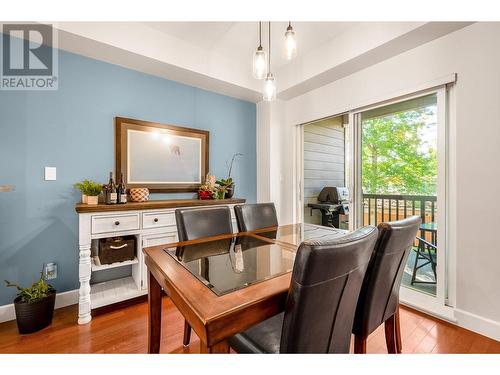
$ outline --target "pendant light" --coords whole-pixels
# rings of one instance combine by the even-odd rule
[[[266,101],[272,101],[276,99],[276,82],[274,77],[271,71],[271,22],[269,22],[269,44],[268,46],[269,50],[268,67],[268,71],[266,77],[264,81],[263,100]]]
[[[266,53],[263,49],[261,43],[262,45],[261,38],[261,22],[259,22],[259,45],[254,55],[253,62],[253,74],[254,78],[259,79],[264,79],[266,75],[267,71],[267,58]]]
[[[293,59],[296,56],[297,52],[297,43],[295,37],[295,33],[293,30],[293,26],[292,28],[291,23],[289,20],[289,24],[286,30],[285,35],[285,57],[289,60]]]

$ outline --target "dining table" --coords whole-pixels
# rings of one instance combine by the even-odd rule
[[[164,291],[200,339],[200,353],[229,353],[228,338],[284,311],[295,256],[300,244],[305,241],[334,239],[346,235],[346,230],[305,223],[299,223],[260,229],[256,231],[214,236],[200,239],[144,248],[145,263],[148,271],[148,353],[159,353],[161,337],[161,302]]]

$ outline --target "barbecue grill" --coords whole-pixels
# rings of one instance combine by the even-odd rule
[[[311,216],[312,214],[312,210],[316,209],[320,210],[322,217],[322,225],[338,228],[340,227],[340,215],[345,215],[346,217],[349,213],[349,190],[345,187],[324,187],[319,194],[317,203],[309,203],[308,206],[311,210]],[[348,224],[348,221],[344,222]]]

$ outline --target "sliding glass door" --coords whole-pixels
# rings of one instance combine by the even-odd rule
[[[445,315],[446,289],[446,277],[445,270],[447,250],[446,243],[446,120],[445,88],[396,102],[370,108],[352,114],[353,158],[353,178],[355,215],[353,227],[403,219],[410,216],[419,216],[422,222],[409,255],[402,280],[401,298],[404,302],[440,315]]]

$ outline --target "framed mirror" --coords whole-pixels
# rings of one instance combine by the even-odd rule
[[[207,131],[119,117],[115,117],[115,146],[116,180],[122,174],[127,188],[146,187],[152,192],[189,192],[198,190],[209,169],[209,132]]]

